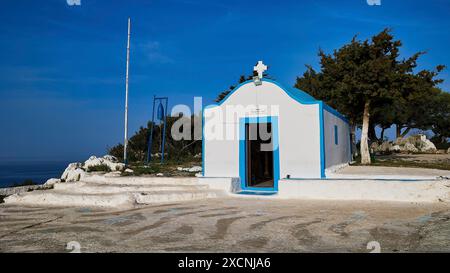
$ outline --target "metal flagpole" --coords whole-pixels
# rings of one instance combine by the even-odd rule
[[[127,49],[127,53],[126,74],[126,87],[125,108],[125,123],[124,144],[124,163],[127,164],[127,157],[128,137],[128,90],[129,70],[129,66],[130,46],[130,38],[131,32],[130,34],[131,28],[131,20],[132,19],[128,18],[128,34]]]
[[[164,161],[164,151],[166,130],[167,117],[167,113],[166,113],[168,105],[168,98],[165,98],[165,103],[164,120],[164,126],[162,140],[162,146],[161,148],[162,152],[161,163],[165,162]]]
[[[150,130],[150,134],[148,142],[148,143],[147,162],[145,163],[149,164],[151,160],[151,154],[152,142],[154,126],[155,121],[154,123],[155,104],[156,97],[154,94],[153,101],[153,106],[152,111],[153,109],[152,116],[152,121]]]

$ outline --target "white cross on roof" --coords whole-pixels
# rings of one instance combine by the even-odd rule
[[[261,80],[263,77],[263,72],[267,70],[268,68],[262,61],[258,61],[257,65],[255,66],[254,67],[254,72],[255,70],[258,74],[258,76]]]

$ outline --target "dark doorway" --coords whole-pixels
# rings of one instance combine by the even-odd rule
[[[272,138],[272,123],[246,123],[246,179],[247,187],[274,188],[274,183],[273,147]]]

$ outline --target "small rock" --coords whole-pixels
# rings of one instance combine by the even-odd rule
[[[156,154],[152,154],[151,157],[154,158],[161,158],[162,154],[163,153],[154,153]],[[167,155],[167,153],[164,153],[165,158]]]
[[[89,169],[91,167],[99,166],[104,165],[108,166],[111,171],[121,171],[125,169],[125,164],[123,163],[118,163],[118,161],[116,157],[110,155],[106,155],[101,158],[97,158],[96,156],[92,156],[87,160],[85,161],[83,165],[85,169]]]
[[[372,142],[370,146],[371,152],[372,153],[378,152],[380,145],[376,142]]]
[[[114,163],[118,163],[118,159],[115,157],[111,155],[106,155],[102,157],[104,158],[102,159],[107,160]]]
[[[391,147],[390,150],[391,151],[396,152],[400,152],[401,150],[401,149],[399,145],[395,145]]]
[[[408,139],[407,139],[400,137],[396,139],[395,142],[396,145],[404,146],[407,142],[408,144]]]
[[[120,177],[122,173],[119,171],[115,171],[113,172],[105,173],[104,176],[107,177]]]
[[[82,166],[82,164],[78,162],[74,163],[70,163],[63,173],[61,177],[61,180],[68,181],[73,178],[73,174],[75,171],[76,170],[81,168]]]
[[[186,167],[177,167],[177,170],[180,171],[186,172],[190,172],[190,169],[192,168]]]
[[[87,169],[91,167],[100,166],[98,165],[103,165],[104,160],[102,159],[104,158],[97,158],[96,156],[92,156],[84,162],[83,166]]]
[[[450,154],[450,148],[448,148],[447,151],[448,154]]]
[[[431,141],[427,139],[425,135],[419,135],[420,137],[420,141],[418,145],[419,150],[422,152],[431,153],[435,153],[436,151],[437,150],[435,145]]]
[[[193,167],[188,169],[188,172],[198,172],[202,171],[202,167],[200,166],[193,166]]]
[[[378,149],[378,151],[385,152],[391,151],[392,147],[392,143],[388,141],[385,141],[385,143],[384,141]]]
[[[52,179],[48,179],[44,184],[44,187],[52,187],[54,184],[62,182],[61,181],[61,179],[54,178],[50,178]]]
[[[65,179],[65,182],[73,182],[80,181],[85,175],[85,171],[83,169],[79,168],[77,168],[77,169],[69,171]]]
[[[407,152],[417,153],[419,150],[411,143],[408,142],[403,146],[403,150]]]
[[[158,173],[155,175],[160,177],[165,175],[162,173]]]
[[[124,172],[130,173],[134,173],[135,172],[131,169],[127,168],[127,170],[126,168]]]
[[[198,177],[203,177],[202,173],[200,172],[198,173],[196,173],[195,176]]]

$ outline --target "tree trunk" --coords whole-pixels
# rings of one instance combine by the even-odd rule
[[[378,141],[377,134],[376,136],[375,126],[374,124],[370,124],[369,127],[368,136],[369,140],[374,141]]]
[[[402,127],[398,124],[396,124],[396,138],[401,138],[401,131]]]
[[[361,157],[361,163],[365,165],[367,164],[371,164],[371,160],[370,155],[368,143],[368,136],[369,124],[370,116],[369,112],[370,108],[370,99],[365,102],[364,108],[363,121],[361,139],[360,149]]]
[[[402,134],[401,132],[401,136],[402,138],[406,136],[411,129],[409,126],[407,129],[406,127],[406,129]]]
[[[356,144],[356,124],[353,122],[352,121],[350,125],[351,131],[351,146],[352,154],[353,158],[357,156],[358,156],[358,152]]]
[[[385,129],[386,128],[382,127],[380,135],[380,140],[383,141],[384,141],[384,135]]]

